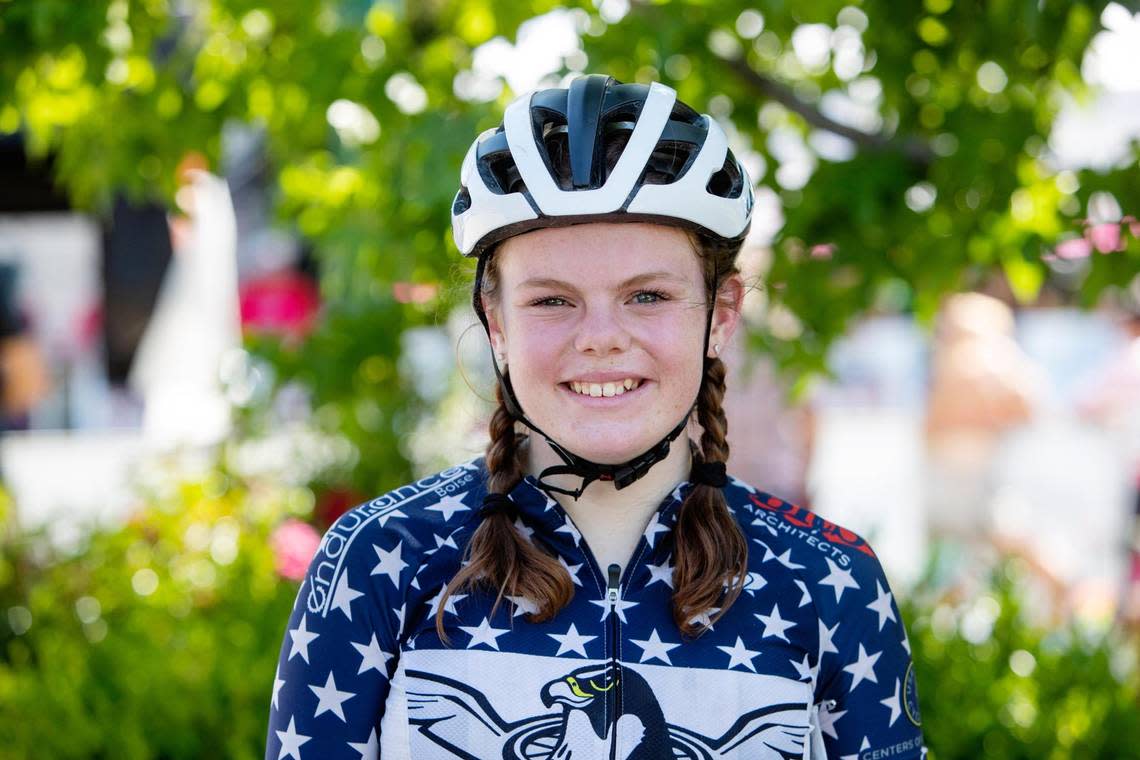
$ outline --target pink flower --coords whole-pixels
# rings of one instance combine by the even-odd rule
[[[1092,244],[1098,252],[1105,253],[1124,250],[1120,224],[1115,222],[1094,225],[1088,228],[1087,234]]]
[[[1091,246],[1088,240],[1081,238],[1074,238],[1058,243],[1055,248],[1055,252],[1058,257],[1062,259],[1071,259],[1084,258],[1090,255],[1091,251]]]
[[[306,275],[292,271],[281,271],[244,283],[240,290],[240,309],[242,325],[246,331],[279,334],[294,340],[306,336],[313,327],[320,305],[320,295],[316,284]]]
[[[810,259],[831,259],[838,247],[833,243],[825,243],[823,244],[817,244],[812,246],[809,252]]]
[[[395,299],[401,303],[423,304],[432,300],[437,296],[439,288],[437,284],[426,283],[394,282],[392,288]]]
[[[271,547],[274,553],[275,569],[283,577],[296,582],[303,579],[310,563],[320,544],[320,536],[312,526],[299,520],[291,518],[285,521],[274,530],[270,538]]]

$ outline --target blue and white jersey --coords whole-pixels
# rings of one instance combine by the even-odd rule
[[[267,760],[424,759],[633,760],[740,758],[864,758],[908,760],[925,756],[909,646],[900,616],[875,554],[860,537],[789,503],[732,479],[723,492],[749,543],[749,571],[742,594],[712,628],[695,639],[684,639],[671,618],[673,527],[679,505],[691,486],[684,482],[658,507],[623,574],[600,568],[564,509],[527,477],[510,494],[520,513],[517,528],[558,556],[576,586],[572,602],[547,623],[528,622],[531,601],[513,597],[495,608],[493,595],[481,592],[450,596],[445,605],[446,644],[434,628],[442,588],[455,574],[477,521],[487,474],[479,460],[410,484],[346,513],[326,533],[302,585],[285,636],[274,684],[266,754]]]

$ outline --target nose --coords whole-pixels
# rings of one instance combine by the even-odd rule
[[[629,349],[631,337],[612,308],[600,305],[588,305],[579,323],[574,343],[575,349],[579,352],[596,356],[605,356],[621,353]]]

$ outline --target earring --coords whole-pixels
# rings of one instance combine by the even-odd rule
[[[720,344],[713,344],[713,350],[714,356],[718,356],[720,352],[720,348],[721,350]]]

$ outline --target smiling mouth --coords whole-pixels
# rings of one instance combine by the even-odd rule
[[[599,383],[571,381],[564,384],[577,394],[592,397],[610,397],[622,395],[628,391],[636,390],[642,382],[638,379],[628,378],[620,381]]]

